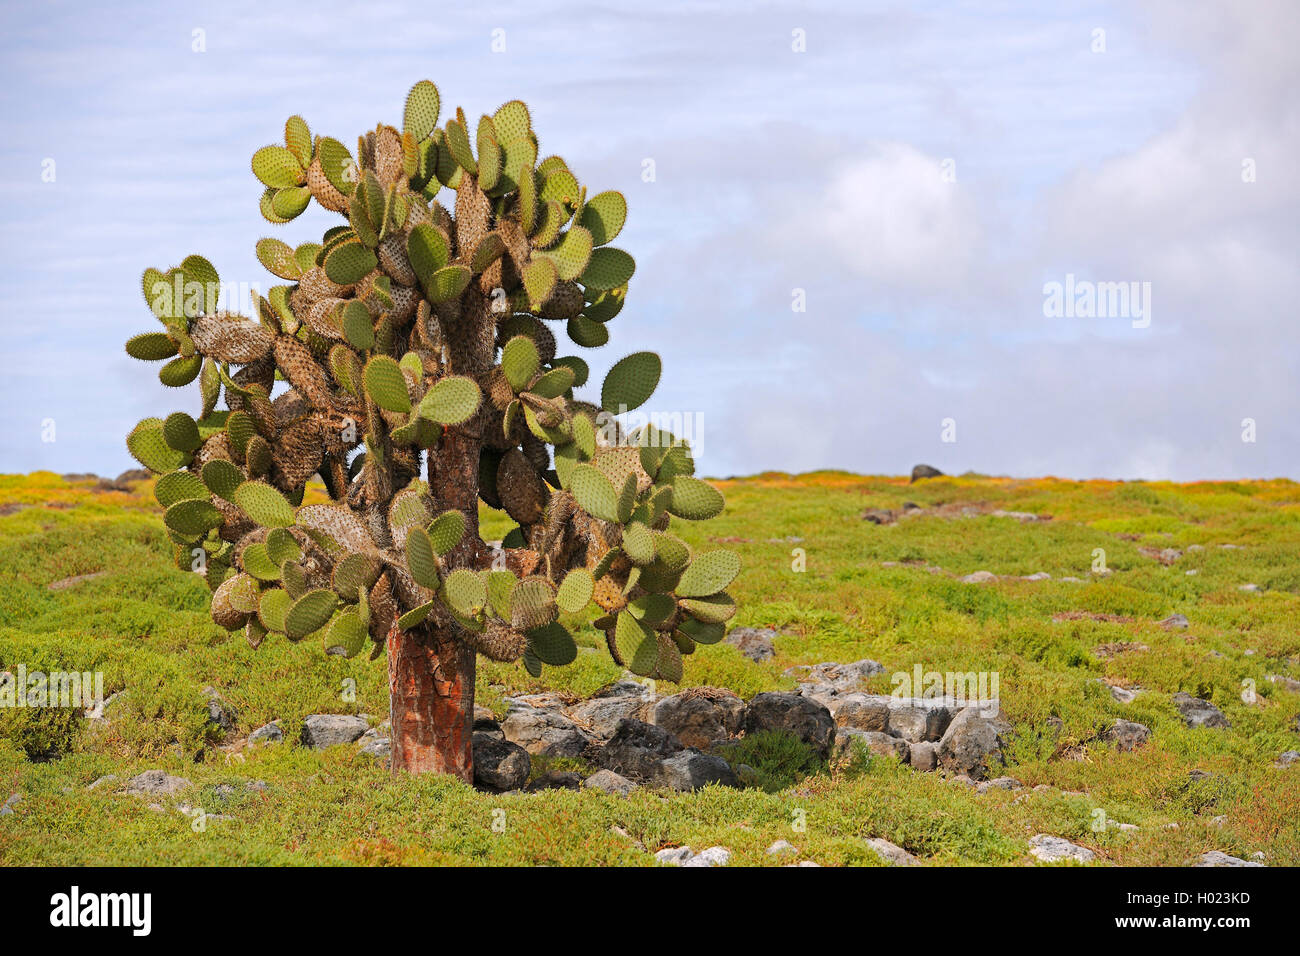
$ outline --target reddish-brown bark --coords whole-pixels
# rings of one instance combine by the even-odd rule
[[[449,634],[439,635],[434,629],[422,627],[400,632],[394,624],[387,638],[392,729],[391,734],[392,765],[393,771],[448,773],[472,784],[473,770],[471,742],[474,704],[475,651]]]

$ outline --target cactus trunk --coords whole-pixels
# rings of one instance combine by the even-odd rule
[[[393,627],[387,640],[391,709],[391,756],[393,773],[450,773],[469,783],[474,782],[471,745],[475,678],[475,651],[449,632],[441,633],[432,626],[403,631]]]

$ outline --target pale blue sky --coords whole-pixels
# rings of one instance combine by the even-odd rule
[[[264,223],[248,158],[295,113],[346,144],[379,121],[399,124],[406,89],[426,77],[472,118],[513,97],[528,101],[544,154],[561,153],[591,190],[622,189],[630,202],[629,224],[618,242],[639,261],[626,309],[611,325],[611,345],[586,355],[598,375],[624,353],[650,347],[663,353],[665,374],[652,408],[698,416],[703,471],[714,475],[828,467],[897,474],[924,460],[949,471],[1152,478],[1298,476],[1298,207],[1297,14],[1293,3],[1173,3],[695,3],[313,4],[220,3],[6,4],[0,14],[0,249],[9,279],[0,286],[4,347],[0,354],[0,471],[119,471],[131,465],[122,437],[139,418],[197,406],[195,389],[172,393],[121,350],[126,337],[154,326],[139,290],[140,271],[203,253],[228,281],[273,283],[252,254],[256,238],[313,239],[337,218],[315,208],[286,227]],[[1152,326],[1135,330],[1126,318],[1045,318],[1042,284],[1077,278],[1152,283]],[[1241,442],[1242,418],[1256,419],[1257,442]],[[943,419],[955,419],[957,442],[941,441]],[[795,288],[806,290],[807,312],[790,310]],[[643,159],[656,161],[656,181],[642,182]],[[1242,182],[1242,160],[1255,161],[1256,182]],[[806,52],[792,51],[793,30],[806,32]],[[42,442],[43,420],[55,420],[55,442]],[[504,30],[505,52],[492,52],[493,30]],[[55,182],[41,181],[45,160],[55,160]]]

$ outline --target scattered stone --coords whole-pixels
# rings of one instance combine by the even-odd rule
[[[711,784],[734,787],[740,783],[730,765],[722,757],[693,750],[686,750],[658,762],[648,777],[648,785],[654,788],[686,792],[694,791]]]
[[[953,718],[956,708],[955,702],[937,698],[889,698],[888,731],[911,742],[940,741]]]
[[[1300,751],[1290,750],[1282,753],[1274,765],[1278,767],[1286,767],[1300,761]]]
[[[500,723],[506,739],[521,746],[531,754],[560,757],[577,757],[586,752],[592,742],[571,719],[556,709],[542,708],[519,697],[510,701],[506,718]]]
[[[1025,576],[1022,579],[1026,581],[1030,581],[1051,580],[1051,575],[1046,572],[1035,572],[1035,573]]]
[[[961,583],[984,583],[997,580],[997,575],[985,570],[980,570],[967,575],[959,579]]]
[[[1000,762],[1002,758],[1002,747],[1013,729],[1000,715],[984,716],[979,705],[971,705],[959,712],[949,725],[939,743],[939,764],[948,770],[966,774],[978,780],[984,778],[990,758]]]
[[[1300,693],[1300,681],[1283,675],[1267,675],[1266,679],[1285,690],[1292,693]]]
[[[161,769],[145,771],[129,780],[124,787],[124,793],[136,796],[144,796],[169,795],[177,793],[191,786],[191,782],[185,778],[169,775]]]
[[[860,516],[862,520],[879,525],[886,525],[895,523],[897,517],[895,512],[888,509],[874,508],[870,508],[863,511]]]
[[[631,835],[627,830],[620,826],[616,825],[611,825],[608,832],[621,837],[628,841],[634,847],[639,850],[644,851],[645,847],[643,843]]]
[[[1111,685],[1107,685],[1113,699],[1120,703],[1131,703],[1142,689],[1139,687],[1127,688],[1116,685]]]
[[[767,855],[778,856],[785,854],[797,854],[799,851],[794,845],[783,839],[780,839],[771,844],[765,851]]]
[[[921,479],[939,477],[943,476],[942,472],[936,468],[925,464],[918,464],[912,469],[911,476],[911,482],[913,483]]]
[[[1173,696],[1173,701],[1188,727],[1230,728],[1230,723],[1220,710],[1207,700],[1196,698],[1184,692],[1180,691]]]
[[[580,774],[570,771],[559,771],[553,770],[545,773],[529,783],[526,789],[530,792],[536,792],[554,789],[560,789],[577,790],[581,788],[583,780]]]
[[[1123,653],[1142,652],[1150,650],[1148,645],[1138,642],[1112,642],[1100,645],[1093,649],[1093,653],[1097,658],[1108,659]]]
[[[909,758],[911,766],[916,770],[926,772],[934,771],[937,767],[938,749],[938,744],[930,742],[918,742],[910,745],[909,750]]]
[[[784,867],[820,867],[820,864],[810,860],[805,860],[794,863],[789,863],[784,865]]]
[[[696,687],[662,699],[655,705],[653,723],[673,734],[687,747],[707,748],[712,742],[735,736],[742,729],[746,708],[744,702],[731,691],[709,687]]]
[[[590,698],[565,709],[565,713],[580,727],[601,740],[607,740],[613,736],[622,720],[627,719],[645,720],[650,714],[652,700],[646,686],[634,681],[619,681]]]
[[[728,864],[731,856],[730,851],[723,847],[715,846],[706,849],[682,863],[682,867],[703,867],[724,866]]]
[[[1114,742],[1120,752],[1131,752],[1146,744],[1150,736],[1150,729],[1144,725],[1136,722],[1117,718],[1103,736],[1104,739]]]
[[[16,806],[21,802],[23,798],[21,793],[15,792],[9,796],[3,805],[0,805],[0,816],[12,815]]]
[[[221,697],[214,687],[204,687],[202,694],[208,699],[207,707],[208,713],[207,724],[224,733],[230,733],[234,728],[237,715]]]
[[[391,759],[391,740],[388,736],[377,736],[365,742],[359,749],[359,753],[373,757],[382,764],[387,764]]]
[[[1090,862],[1095,859],[1095,852],[1059,837],[1043,834],[1037,834],[1030,839],[1030,854],[1046,862],[1056,862],[1064,860],[1072,860],[1082,863]]]
[[[1257,584],[1251,583],[1248,583],[1239,585],[1238,590],[1245,592],[1257,592],[1261,589]]]
[[[806,665],[789,668],[783,672],[785,676],[794,678],[802,684],[824,685],[832,695],[850,692],[856,689],[862,680],[885,671],[883,665],[873,660],[863,659],[858,661],[844,664],[834,663],[821,663],[810,667]]]
[[[896,866],[915,866],[921,864],[917,858],[901,847],[885,839],[877,837],[866,839],[866,845],[885,861]]]
[[[742,655],[757,663],[774,658],[775,653],[773,641],[779,635],[775,630],[766,628],[736,627],[725,638],[726,643],[736,646]]]
[[[108,774],[100,777],[87,785],[86,789],[90,791],[118,780],[117,774]]]
[[[1003,790],[1008,792],[1012,792],[1023,789],[1023,784],[1015,778],[1007,776],[1003,776],[977,784],[976,791],[979,794],[983,794],[995,789]]]
[[[783,692],[768,692],[755,695],[745,712],[744,731],[749,734],[765,731],[786,731],[801,739],[824,757],[829,754],[836,735],[835,723],[829,711],[823,704],[799,694]]]
[[[1187,629],[1190,625],[1188,618],[1181,614],[1174,614],[1158,622],[1160,626],[1166,629]]]
[[[682,846],[662,849],[655,853],[656,861],[666,865],[682,865],[695,855],[689,846]]]
[[[475,784],[490,791],[503,792],[517,789],[526,783],[531,772],[531,760],[527,750],[515,743],[486,734],[476,733],[472,735],[472,757]]]
[[[278,743],[283,741],[283,734],[278,721],[273,721],[253,731],[248,738],[248,745]]]
[[[596,790],[606,793],[625,797],[638,788],[636,784],[612,770],[602,769],[588,777],[583,783],[583,788]]]
[[[853,693],[842,697],[831,698],[828,708],[838,726],[868,731],[888,732],[890,724],[890,697],[883,695],[869,695],[861,693]]]
[[[602,767],[635,778],[645,778],[654,773],[660,761],[681,751],[684,747],[677,738],[662,728],[634,719],[623,719],[614,735],[598,754],[598,761]]]
[[[1194,866],[1198,868],[1207,867],[1261,867],[1265,864],[1254,861],[1247,861],[1220,851],[1215,850],[1204,853]]]
[[[1000,518],[1012,518],[1024,523],[1043,521],[1050,520],[1050,516],[1040,515],[1035,513],[997,509],[990,512],[990,516]]]
[[[323,749],[330,746],[355,742],[369,729],[368,721],[358,716],[337,714],[315,714],[307,717],[304,721],[302,733],[302,743],[314,749]]]

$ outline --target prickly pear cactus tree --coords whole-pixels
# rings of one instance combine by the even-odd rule
[[[258,241],[257,258],[284,283],[253,294],[253,317],[217,310],[221,279],[208,260],[192,255],[170,271],[145,270],[144,295],[163,329],[131,337],[126,351],[137,359],[164,362],[159,379],[176,388],[197,380],[202,398],[197,417],[183,412],[141,421],[126,439],[132,455],[157,474],[156,493],[179,566],[206,574],[214,621],[258,646],[265,640],[318,641],[326,654],[389,656],[394,769],[445,772],[472,780],[471,734],[476,655],[521,663],[531,675],[573,662],[578,652],[571,630],[594,616],[614,660],[637,674],[679,682],[683,655],[720,640],[736,605],[725,590],[739,572],[739,558],[723,550],[696,554],[669,530],[670,516],[701,521],[721,512],[723,496],[695,476],[689,444],[649,425],[627,433],[612,416],[646,403],[661,376],[659,355],[643,351],[618,360],[601,385],[598,403],[575,395],[589,377],[582,357],[557,355],[556,323],[580,348],[601,348],[624,303],[635,262],[609,244],[625,225],[626,199],[612,190],[590,196],[560,156],[540,159],[526,104],[513,100],[471,127],[461,109],[440,128],[438,89],[424,80],[408,94],[402,130],[383,125],[359,138],[355,157],[336,139],[312,136],[302,117],[288,119],[283,143],[256,151],[251,169],[265,187],[260,210],[271,223],[288,223],[314,201],[344,219],[315,242]],[[497,547],[479,537],[479,499],[518,524]],[[318,474],[330,502],[303,504],[306,483]]]

